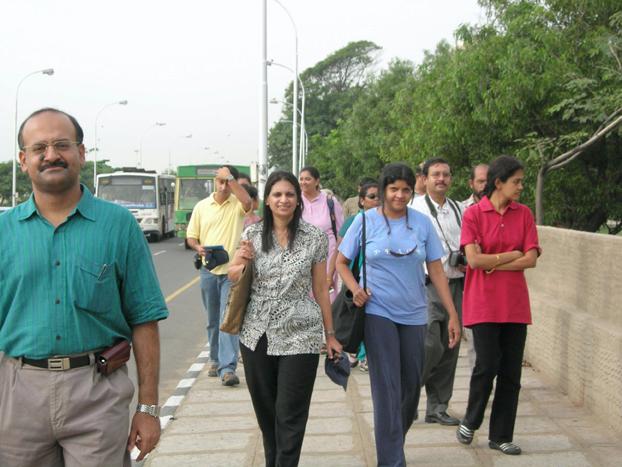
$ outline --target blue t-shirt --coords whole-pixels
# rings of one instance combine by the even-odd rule
[[[377,209],[372,209],[366,212],[366,244],[367,286],[371,291],[371,296],[365,307],[367,313],[385,317],[399,324],[414,325],[427,324],[427,304],[423,263],[441,259],[443,252],[441,243],[429,218],[409,207],[408,212],[408,228],[406,224],[406,216],[396,220],[388,219],[391,229],[390,236],[385,219]],[[357,255],[360,249],[362,225],[362,216],[356,216],[339,247],[339,251],[346,257],[351,260]],[[417,246],[412,254],[399,257],[392,255],[390,251],[405,254]],[[363,284],[362,271],[359,284]]]

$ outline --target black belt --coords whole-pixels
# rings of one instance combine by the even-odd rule
[[[45,359],[31,359],[23,357],[21,362],[24,364],[53,371],[62,371],[87,366],[91,364],[90,355],[88,354],[72,357],[56,357]]]

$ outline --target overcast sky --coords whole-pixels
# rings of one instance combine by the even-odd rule
[[[37,74],[26,79],[19,88],[18,123],[32,111],[45,106],[57,107],[74,115],[84,128],[86,148],[94,147],[95,120],[98,114],[99,159],[109,159],[114,166],[134,166],[142,141],[143,167],[162,171],[169,165],[169,156],[173,165],[220,162],[224,160],[244,165],[257,158],[259,118],[260,36],[261,0],[179,0],[175,1],[135,0],[96,2],[80,0],[22,0],[2,2],[0,9],[0,99],[3,111],[0,117],[0,160],[10,160],[13,152],[16,87],[29,72],[51,67],[56,71],[53,76]],[[282,0],[297,24],[299,43],[299,71],[312,66],[351,41],[370,40],[383,48],[378,69],[384,68],[391,59],[397,57],[419,63],[425,50],[433,50],[441,39],[453,40],[453,32],[461,23],[481,23],[485,16],[475,0]],[[268,58],[293,68],[294,60],[293,30],[290,20],[275,0],[268,0]],[[293,74],[279,67],[268,67],[268,97],[280,99]],[[280,105],[269,105],[269,118],[272,123],[280,118]],[[113,105],[100,112],[107,104],[128,99],[128,106]],[[155,121],[167,123],[162,127],[154,127]]]

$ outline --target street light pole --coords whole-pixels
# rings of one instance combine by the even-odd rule
[[[169,147],[168,158],[168,165],[169,173],[173,172],[172,171],[172,165],[171,161],[172,159],[171,157],[172,147],[175,141],[179,139],[191,139],[193,135],[192,134],[188,134],[186,135],[180,136],[172,141]]]
[[[262,12],[260,26],[260,91],[259,106],[260,120],[258,140],[258,186],[259,196],[263,197],[264,189],[268,172],[267,153],[268,117],[268,105],[267,72],[267,0],[262,0]]]
[[[34,71],[24,76],[18,84],[16,89],[15,110],[15,122],[14,127],[15,131],[14,135],[15,135],[12,169],[12,207],[16,207],[17,192],[16,190],[17,174],[16,162],[18,150],[18,104],[19,90],[22,83],[30,76],[41,73],[50,76],[54,74],[54,68],[46,68],[46,69]]]
[[[111,103],[104,106],[97,114],[95,120],[95,129],[94,136],[95,140],[94,145],[94,154],[93,177],[93,188],[95,191],[97,179],[97,165],[99,146],[97,136],[98,125],[98,121],[99,117],[104,110],[114,105],[127,105],[128,101],[126,100],[122,100],[120,101]]]
[[[296,160],[296,166],[292,168],[292,171],[297,177],[300,166],[301,168],[300,162],[302,159],[302,149],[303,145],[302,140],[302,135],[305,127],[304,124],[305,94],[306,96],[305,88],[302,81],[299,76],[296,75],[296,81],[300,84],[302,91],[302,111],[298,110],[297,106],[293,107],[296,109],[297,113],[301,115],[300,136],[300,148],[299,159]],[[266,63],[271,66],[271,65],[278,66],[296,74],[294,70],[287,66],[277,62],[271,60]],[[291,112],[296,118],[292,120],[292,126],[294,130],[294,134],[298,125],[296,120],[297,116],[296,112]],[[295,138],[293,141],[295,147]]]
[[[294,30],[295,38],[295,62],[294,70],[295,78],[293,82],[293,109],[297,109],[298,89],[298,82],[299,78],[298,73],[298,32],[296,24],[294,21],[292,16],[286,7],[278,0],[273,0],[285,11],[291,22]],[[298,171],[297,135],[297,130],[296,126],[297,118],[296,112],[292,110],[292,119],[294,124],[292,126],[292,171],[297,177]]]
[[[138,168],[142,168],[142,156],[143,140],[145,135],[153,128],[165,126],[167,124],[164,122],[155,122],[155,124],[147,128],[147,129],[142,135],[140,140],[139,153]]]

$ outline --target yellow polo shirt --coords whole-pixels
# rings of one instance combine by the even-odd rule
[[[187,237],[196,239],[203,246],[223,245],[231,260],[239,242],[243,227],[245,211],[241,202],[232,194],[221,205],[216,201],[213,193],[207,198],[203,199],[194,207],[187,230]],[[215,267],[211,272],[215,274],[227,274],[229,263]]]

